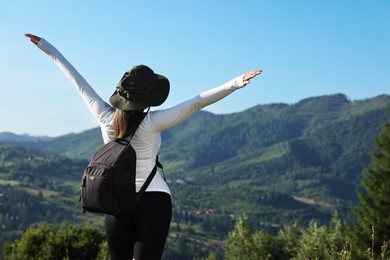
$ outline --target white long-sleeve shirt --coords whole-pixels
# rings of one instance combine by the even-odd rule
[[[153,111],[149,112],[132,138],[131,143],[137,155],[136,168],[136,188],[138,192],[155,165],[155,160],[161,145],[161,131],[175,126],[206,106],[216,102],[240,88],[244,86],[243,79],[242,75],[220,86],[201,93],[197,96],[173,107],[168,109]],[[114,118],[115,108],[101,98],[81,75],[65,58],[57,49],[48,42],[42,38],[39,42],[37,46],[52,58],[57,65],[64,74],[72,83],[80,95],[89,110],[99,123],[104,141],[106,143],[114,139],[113,118]],[[169,188],[163,179],[160,174],[156,174],[146,191],[149,192],[154,191],[170,193]]]

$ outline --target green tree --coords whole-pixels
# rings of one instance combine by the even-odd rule
[[[96,259],[99,260],[109,260],[109,252],[108,245],[106,241],[104,241],[104,242],[100,244],[99,252]]]
[[[284,226],[285,227],[278,232],[278,237],[282,243],[284,249],[287,254],[287,257],[290,259],[297,254],[298,250],[299,250],[298,246],[300,237],[300,229],[297,221],[294,221],[292,224]]]
[[[228,235],[226,239],[226,259],[232,260],[239,259],[257,260],[260,259],[287,259],[279,240],[269,234],[259,230],[255,231],[252,226],[246,215],[239,218],[239,219],[234,228]]]
[[[47,245],[47,241],[51,234],[52,230],[49,226],[45,224],[41,224],[36,228],[27,230],[21,239],[13,243],[5,245],[5,251],[4,253],[5,259],[27,259],[33,256],[37,259],[43,259],[49,253],[47,250],[48,246]]]
[[[374,254],[378,256],[380,252],[382,244],[390,239],[390,124],[387,123],[382,125],[382,129],[375,141],[375,147],[374,151],[370,153],[371,161],[371,166],[364,168],[364,176],[362,181],[365,191],[358,191],[359,205],[355,212],[358,217],[351,230],[354,248],[358,250],[361,257],[364,255],[364,251],[368,248],[372,249],[372,244]]]
[[[301,229],[300,233],[301,233],[296,249],[295,256],[291,259],[306,259],[308,256],[312,259],[340,259],[340,255],[343,249],[344,243],[344,230],[340,220],[336,212],[333,216],[332,220],[328,226],[323,225],[319,227],[318,222],[312,220],[309,225],[306,229]]]
[[[239,218],[239,219],[234,228],[228,235],[226,242],[226,255],[227,259],[255,259],[259,259],[255,251],[254,252],[255,245],[253,239],[253,231],[248,219],[246,215]]]
[[[42,223],[35,228],[29,228],[20,239],[10,244],[6,244],[4,256],[7,259],[19,260],[26,259],[51,259],[55,260],[60,259],[96,259],[101,248],[101,245],[104,240],[104,234],[98,229],[91,227],[80,227],[72,225],[63,225],[60,229],[56,230],[45,223]]]

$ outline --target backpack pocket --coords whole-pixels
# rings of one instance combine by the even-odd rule
[[[114,207],[113,203],[114,197],[113,193],[114,177],[110,175],[110,169],[96,165],[89,165],[85,170],[84,175],[82,180],[81,201],[83,210],[92,212],[101,213],[108,213],[113,212]]]

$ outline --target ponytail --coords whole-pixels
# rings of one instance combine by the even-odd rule
[[[113,126],[114,124],[114,132],[115,138],[119,138],[120,139],[126,137],[127,129],[127,127],[132,116],[134,112],[135,111],[132,111],[128,112],[117,109],[116,108],[116,113],[115,111]]]

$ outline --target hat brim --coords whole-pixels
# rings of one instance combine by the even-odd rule
[[[143,110],[149,107],[154,106],[158,106],[165,102],[169,94],[170,88],[169,80],[165,77],[159,74],[155,74],[158,79],[158,83],[151,95],[146,98],[140,99],[132,99],[130,95],[129,99],[128,99],[118,94],[117,90],[113,93],[109,100],[110,104],[114,107],[121,110],[126,111]]]

